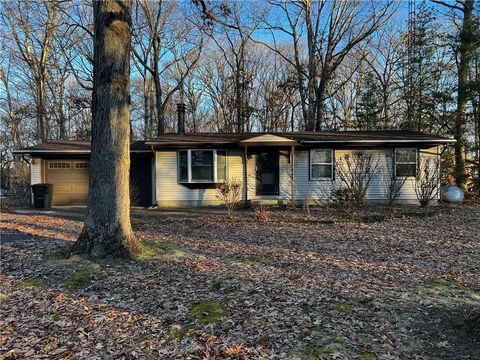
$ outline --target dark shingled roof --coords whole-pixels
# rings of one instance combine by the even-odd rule
[[[158,148],[180,148],[190,146],[205,146],[238,145],[240,141],[254,138],[263,135],[274,135],[297,141],[298,145],[329,144],[360,145],[364,145],[413,144],[433,145],[451,144],[456,141],[443,137],[415,132],[389,130],[391,131],[350,131],[328,132],[288,132],[250,133],[216,133],[168,134],[146,141],[136,141],[131,144],[131,152],[151,152],[151,147]],[[14,151],[19,154],[38,153],[51,153],[66,154],[70,153],[85,154],[90,153],[90,141],[65,140],[46,142]]]
[[[15,153],[21,154],[36,153],[51,153],[66,154],[70,153],[83,154],[90,154],[90,141],[76,140],[58,140],[56,141],[51,141],[37,144],[37,145],[26,147],[15,151]],[[132,152],[151,152],[151,148],[142,141],[136,141],[131,143],[130,150]]]
[[[349,131],[327,132],[279,132],[257,133],[196,133],[180,135],[178,134],[167,134],[148,141],[145,143],[157,147],[163,147],[178,146],[196,144],[210,144],[214,145],[229,144],[238,144],[239,141],[245,140],[268,134],[286,138],[297,141],[300,144],[317,143],[340,143],[351,144],[368,143],[372,144],[391,143],[399,143],[403,142],[408,143],[422,143],[441,144],[454,143],[454,140],[443,137],[415,132],[405,131],[386,130],[384,131]]]

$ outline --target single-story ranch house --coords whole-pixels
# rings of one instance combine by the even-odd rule
[[[346,131],[342,132],[237,133],[183,133],[167,134],[151,140],[131,142],[131,172],[132,204],[142,206],[157,205],[161,207],[188,207],[218,205],[217,187],[228,178],[242,183],[242,199],[246,204],[264,202],[271,204],[290,204],[318,203],[329,199],[332,190],[342,186],[335,165],[344,155],[359,152],[370,154],[377,158],[380,169],[372,181],[367,193],[367,201],[385,201],[387,196],[387,181],[389,177],[408,177],[400,192],[399,202],[416,202],[415,185],[419,161],[424,155],[438,159],[443,148],[456,141],[447,138],[406,131],[380,131],[360,132]],[[27,154],[31,156],[31,183],[53,183],[53,206],[72,205],[85,205],[87,200],[89,169],[90,143],[85,141],[52,141],[17,150],[16,154]]]

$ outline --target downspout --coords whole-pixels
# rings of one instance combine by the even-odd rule
[[[290,155],[291,171],[291,206],[295,208],[295,145],[291,145]]]
[[[156,207],[154,206],[158,206],[157,197],[157,184],[156,163],[156,152],[153,145],[149,145],[153,155],[151,163],[152,169],[151,173],[152,181],[152,195],[151,202],[152,202],[151,206]]]
[[[243,166],[244,166],[243,170],[243,174],[244,180],[243,178],[244,194],[244,203],[245,207],[248,207],[248,171],[247,167],[248,159],[248,148],[249,147],[245,146],[244,151],[244,155],[243,162],[244,162]]]

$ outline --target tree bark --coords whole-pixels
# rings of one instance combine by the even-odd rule
[[[155,96],[157,115],[157,136],[161,136],[161,135],[165,134],[165,125],[164,108],[162,98],[162,91],[160,81],[158,66],[159,66],[158,61],[159,60],[155,60],[154,69],[154,74],[153,74],[155,89]]]
[[[92,138],[88,203],[88,209],[81,235],[71,249],[71,253],[83,253],[98,259],[108,256],[127,257],[140,250],[140,244],[133,235],[130,220],[129,178],[130,164],[129,144],[130,138],[130,46],[132,0],[128,1],[95,1],[93,6],[94,14],[94,76]]]
[[[36,103],[37,103],[36,109],[37,127],[37,136],[40,141],[44,142],[48,139],[48,135],[46,119],[45,96],[45,81],[43,73],[38,77],[37,86],[37,99]]]
[[[467,186],[468,174],[466,164],[466,130],[467,118],[466,111],[468,99],[468,91],[467,87],[468,83],[469,67],[472,59],[476,38],[472,35],[475,33],[473,12],[474,6],[474,0],[466,0],[463,5],[463,22],[460,34],[458,74],[458,86],[457,111],[455,125],[455,137],[457,141],[455,145],[456,184],[465,191]]]

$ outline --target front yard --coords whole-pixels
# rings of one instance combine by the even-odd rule
[[[252,211],[241,211],[233,221],[217,213],[198,215],[139,212],[132,217],[137,236],[146,244],[146,251],[134,261],[123,262],[118,260],[91,261],[80,257],[66,259],[61,255],[79,233],[82,222],[50,214],[2,213],[1,275],[0,358],[47,358],[118,359],[151,358],[354,359],[480,359],[480,326],[473,321],[480,313],[480,206],[479,202],[456,206],[443,206],[424,213],[414,208],[398,208],[390,215],[378,207],[351,215],[336,209],[312,209],[309,216],[304,210],[272,210],[267,221],[258,220]]]

